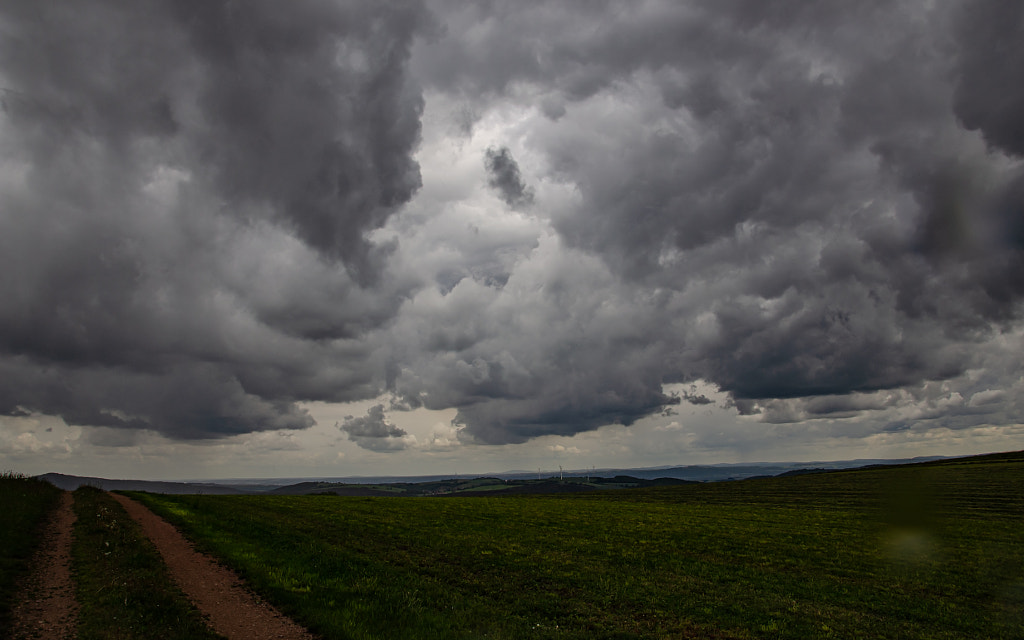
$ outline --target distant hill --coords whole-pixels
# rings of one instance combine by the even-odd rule
[[[195,482],[179,482],[111,479],[48,473],[38,477],[62,489],[71,490],[87,485],[107,490],[142,491],[167,494],[199,494],[222,495],[257,494],[295,495],[328,494],[343,496],[473,496],[535,493],[559,493],[645,487],[698,482],[714,482],[752,478],[827,472],[844,469],[912,464],[964,464],[972,461],[1015,460],[1024,455],[1020,451],[967,457],[945,457],[937,456],[902,459],[868,459],[841,461],[800,463],[744,463],[624,469],[596,469],[567,472],[560,478],[529,472],[511,472],[482,477],[421,476],[413,477],[375,477],[226,480]]]
[[[642,479],[673,478],[703,482],[712,482],[771,476],[792,472],[821,471],[857,468],[873,465],[901,465],[944,460],[949,458],[941,456],[925,456],[921,457],[898,459],[861,459],[834,461],[729,463],[706,465],[695,465],[625,469],[592,469],[591,474],[602,476],[627,475]],[[580,471],[573,471],[572,476],[582,475]],[[523,472],[522,477],[528,477],[528,473]]]
[[[573,493],[599,491],[597,487],[588,484],[560,482],[556,479],[538,481],[528,484],[514,484],[502,489],[486,491],[469,490],[445,495],[452,497],[491,497],[499,495]]]
[[[365,484],[355,484],[328,482],[302,482],[275,489],[267,493],[282,495],[329,494],[343,496],[404,496],[408,497],[431,496],[473,497],[523,494],[571,493],[619,489],[689,484],[694,482],[673,478],[644,479],[631,476],[619,475],[611,478],[599,477],[576,477],[537,479],[504,479],[496,477],[462,478],[416,482]]]
[[[302,482],[273,489],[264,493],[275,495],[302,495],[321,494],[325,493],[342,496],[394,496],[396,492],[360,485],[351,485],[323,482]]]
[[[834,461],[728,463],[705,465],[666,466],[637,468],[598,468],[567,470],[563,472],[564,479],[608,478],[627,476],[643,480],[670,478],[701,482],[712,482],[762,476],[773,476],[792,471],[805,469],[832,470],[862,467],[877,464],[895,465],[949,459],[941,456],[930,456],[904,459],[861,459]],[[234,488],[244,493],[264,493],[293,485],[316,483],[368,486],[398,486],[438,482],[439,486],[452,481],[462,482],[479,480],[480,476],[454,475],[423,475],[419,476],[362,476],[208,479],[203,482]],[[513,470],[486,475],[503,480],[543,480],[556,476],[560,472]]]
[[[110,479],[67,475],[58,473],[47,473],[36,477],[52,484],[61,489],[71,491],[83,486],[91,486],[108,491],[143,491],[166,494],[190,494],[231,495],[248,493],[235,488],[212,483],[193,483],[135,480]]]

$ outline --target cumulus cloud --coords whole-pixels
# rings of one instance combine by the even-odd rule
[[[287,7],[274,2],[138,2],[96,2],[9,2],[0,11],[0,86],[4,87],[0,117],[0,267],[7,275],[0,286],[0,412],[41,411],[81,424],[159,431],[173,438],[201,439],[262,430],[305,428],[313,421],[296,400],[361,398],[374,393],[375,364],[358,338],[393,316],[404,292],[376,282],[388,248],[372,244],[366,237],[414,194],[421,181],[412,153],[419,138],[422,98],[405,71],[412,39],[425,23],[422,8],[413,2],[399,5],[309,2]]]
[[[735,407],[774,422],[871,412],[873,394],[956,377],[979,364],[979,347],[1020,322],[1020,251],[1016,243],[1018,171],[1012,157],[990,149],[972,128],[995,127],[1001,113],[966,116],[968,102],[995,103],[967,87],[971,82],[1000,86],[998,72],[988,74],[984,33],[1001,28],[998,3],[983,3],[980,28],[962,27],[961,14],[973,6],[871,4],[844,10],[785,2],[649,3],[621,12],[619,3],[494,5],[460,13],[438,1],[448,36],[419,51],[414,67],[435,89],[475,97],[478,112],[521,105],[509,133],[536,158],[533,172],[574,189],[576,200],[556,207],[539,198],[537,207],[559,236],[558,256],[575,255],[586,267],[576,271],[538,251],[521,262],[502,292],[457,289],[461,315],[446,317],[445,332],[463,336],[398,381],[436,406],[457,406],[466,437],[485,442],[516,442],[545,433],[569,434],[663,410],[665,383],[702,379],[731,394]],[[491,165],[487,183],[497,189]],[[946,46],[959,37],[961,50]]]
[[[680,399],[664,394],[659,377],[664,354],[657,343],[647,343],[659,318],[652,314],[647,294],[618,283],[598,258],[564,248],[555,236],[547,235],[518,264],[505,285],[499,289],[467,278],[446,294],[436,290],[423,290],[413,299],[390,333],[406,359],[394,378],[392,391],[410,403],[433,409],[456,407],[464,441],[487,443],[522,442],[541,435],[592,430],[611,423],[627,425]]]
[[[405,448],[407,443],[404,438],[408,435],[406,431],[386,421],[383,404],[379,404],[370,408],[366,416],[362,417],[349,417],[338,427],[347,434],[349,438],[361,447],[374,451],[397,451]]]
[[[0,9],[0,268],[9,275],[0,282],[0,413],[59,415],[73,423],[199,439],[310,426],[303,400],[345,401],[389,396],[393,410],[455,409],[459,442],[499,444],[588,431],[713,402],[771,424],[860,422],[867,429],[957,428],[1021,419],[1020,368],[1005,346],[1018,343],[1024,287],[1024,149],[1019,124],[1021,47],[1014,38],[1022,10],[993,0],[822,5],[790,1],[520,3],[409,3],[143,2],[126,5],[95,0],[87,4],[12,2]],[[339,426],[362,447],[379,451],[409,446],[410,436],[385,421],[383,406]],[[451,447],[457,436],[446,432],[436,446]]]

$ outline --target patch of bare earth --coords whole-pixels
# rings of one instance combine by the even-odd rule
[[[74,584],[71,574],[71,555],[72,529],[75,518],[72,493],[63,491],[58,506],[51,515],[43,531],[40,547],[31,561],[31,572],[22,584],[18,599],[13,610],[13,639],[60,640],[74,639],[77,634],[77,603]]]
[[[140,525],[159,551],[173,578],[202,613],[207,616],[213,629],[231,640],[312,640],[314,636],[252,593],[237,575],[208,556],[200,553],[171,525],[139,503],[119,494],[112,495]]]

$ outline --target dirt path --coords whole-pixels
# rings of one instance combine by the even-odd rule
[[[36,640],[73,640],[77,634],[77,604],[74,584],[71,577],[71,557],[72,527],[75,520],[72,493],[63,491],[59,503],[43,531],[40,549],[32,559],[32,570],[22,587],[21,593],[13,611],[14,624],[13,629],[15,639],[30,638]]]
[[[140,504],[122,495],[111,494],[140,525],[158,549],[178,585],[203,613],[208,616],[214,630],[232,640],[312,640],[314,636],[264,602],[258,600],[235,574],[209,557],[195,551],[190,543],[171,525]]]

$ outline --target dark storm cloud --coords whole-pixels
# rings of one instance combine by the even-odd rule
[[[589,302],[559,296],[557,319],[508,321],[499,337],[478,320],[499,305],[483,302],[470,322],[452,318],[446,332],[463,336],[442,359],[449,367],[436,384],[419,381],[430,404],[458,407],[465,436],[488,442],[516,441],[546,433],[572,434],[605,423],[627,423],[663,408],[662,384],[705,378],[730,394],[736,406],[756,413],[759,400],[829,397],[909,387],[986,366],[976,347],[1019,324],[1022,293],[1020,176],[1002,151],[1017,154],[1016,87],[1020,10],[1001,3],[863,3],[847,6],[784,2],[496,3],[456,12],[445,2],[433,2],[447,26],[446,37],[422,50],[413,65],[432,87],[474,101],[478,113],[497,100],[532,106],[549,121],[515,128],[523,143],[542,158],[550,180],[574,187],[580,205],[550,209],[548,214],[563,243],[600,258],[611,278],[641,295],[602,282],[606,298],[632,303],[632,311],[611,324],[588,324]],[[620,350],[615,344],[630,322],[649,327],[642,341]],[[855,415],[857,410],[811,408],[802,417]],[[574,345],[572,353],[596,354],[582,364],[556,345]],[[589,286],[588,280],[567,278],[566,288]],[[549,345],[547,350],[527,348],[528,338]],[[523,300],[524,317],[539,300]],[[544,327],[544,337],[529,333],[528,326]],[[515,273],[504,291],[516,292]],[[533,210],[546,211],[540,195]]]
[[[960,49],[954,98],[954,110],[966,127],[980,131],[989,145],[1019,158],[1024,156],[1024,126],[1019,115],[1024,111],[1024,92],[1019,81],[1024,64],[1024,48],[1020,36],[1024,23],[1024,8],[1018,4],[980,0],[964,5],[959,14],[956,34]],[[1005,318],[1013,313],[1013,307],[1024,292],[1024,174],[1018,170],[1015,179],[989,200],[983,213],[991,235],[999,240],[998,251],[972,264],[975,278],[987,296],[994,314]]]
[[[419,168],[409,155],[418,138],[422,100],[404,75],[411,39],[421,19],[413,4],[301,2],[285,10],[279,3],[262,1],[244,6],[200,0],[169,3],[204,69],[198,100],[211,136],[200,139],[199,154],[214,172],[220,192],[247,210],[251,204],[270,204],[270,215],[293,228],[301,239],[328,255],[341,257],[354,266],[365,270],[368,249],[361,232],[379,225],[420,186]]]
[[[41,366],[21,358],[5,358],[0,370],[5,384],[0,399],[0,411],[8,415],[17,415],[25,409],[46,411],[60,416],[70,424],[153,430],[181,439],[205,439],[265,430],[310,427],[313,418],[287,400],[267,399],[246,391],[235,376],[224,367],[211,364],[191,363],[152,373],[109,368],[101,366],[69,368],[58,365]]]
[[[737,411],[776,422],[841,418],[895,407],[882,393],[928,407],[919,420],[949,410],[957,427],[1020,404],[997,393],[1021,375],[993,345],[1019,329],[1024,280],[1024,146],[1019,125],[1020,9],[1008,2],[863,2],[845,5],[782,0],[429,3],[429,10],[408,2],[7,2],[0,11],[0,271],[0,412],[58,414],[75,423],[199,438],[311,425],[299,401],[365,399],[390,390],[395,408],[455,408],[464,441],[502,443],[634,422],[682,402],[706,403],[695,391],[672,396],[664,385],[704,380],[726,392]],[[417,153],[425,105],[419,85],[472,149],[473,178],[436,147],[422,150],[439,182],[420,200]],[[406,447],[406,434],[385,421],[382,406],[341,426],[360,446],[381,451]],[[477,200],[482,139],[484,179],[505,205]],[[957,379],[962,388],[933,393],[929,381]]]
[[[654,361],[656,354],[638,343],[620,342],[599,350],[585,342],[552,344],[546,339],[537,337],[550,351],[551,360],[530,358],[531,371],[506,371],[500,358],[489,361],[477,360],[471,366],[475,369],[468,380],[461,360],[454,369],[462,373],[445,381],[460,408],[454,423],[463,427],[462,437],[468,441],[495,444],[522,442],[541,435],[574,433],[590,431],[609,424],[630,425],[681,400],[663,393],[655,376],[644,371],[655,371]]]
[[[401,404],[435,409],[457,407],[455,423],[463,427],[459,435],[464,441],[494,444],[525,441],[543,435],[593,430],[608,424],[627,424],[681,401],[661,391],[662,363],[670,354],[656,337],[663,319],[651,307],[647,292],[618,284],[597,258],[574,251],[567,251],[548,239],[523,259],[500,290],[466,278],[449,292],[421,291],[391,332],[397,343],[416,345],[406,351],[390,387],[401,399]]]
[[[313,419],[295,403],[310,399],[341,400],[375,395],[379,365],[357,339],[393,316],[405,291],[385,284],[371,289],[385,255],[366,240],[420,185],[419,170],[411,155],[418,142],[422,99],[405,71],[412,39],[426,21],[416,3],[258,2],[6,2],[0,10],[0,86],[4,87],[0,117],[0,268],[6,274],[0,285],[0,411],[8,414],[29,411],[60,415],[70,423],[154,430],[176,438],[209,438],[261,430],[308,427]]]
[[[366,449],[376,451],[394,451],[404,449],[406,445],[403,437],[408,434],[404,430],[386,421],[383,405],[375,405],[369,409],[365,417],[347,417],[339,427],[343,431],[348,434],[349,439]]]
[[[111,2],[67,3],[7,3],[3,55],[6,91],[5,109],[21,127],[45,128],[45,134],[86,134],[107,145],[110,154],[125,154],[140,137],[175,145],[177,161],[202,163],[204,177],[212,182],[226,212],[243,217],[264,216],[285,226],[329,257],[342,257],[351,268],[365,270],[368,250],[361,232],[378,225],[419,186],[419,170],[409,154],[418,138],[422,99],[406,81],[404,70],[413,33],[422,20],[414,5],[302,2],[285,11],[278,2],[252,2],[243,7],[227,2],[140,2],[129,6]]]
[[[962,50],[958,67],[959,75],[954,104],[957,114],[968,128],[980,129],[989,143],[1017,155],[1024,155],[1024,124],[1019,116],[1024,108],[1024,92],[1020,80],[1020,73],[1024,65],[1024,43],[1020,37],[1024,22],[1024,7],[1017,3],[994,0],[978,0],[963,6],[957,30],[958,40]]]
[[[492,147],[485,151],[485,167],[488,173],[488,185],[496,191],[501,199],[510,207],[517,208],[531,204],[534,198],[534,192],[523,182],[519,167],[508,148],[504,147],[497,149]]]

